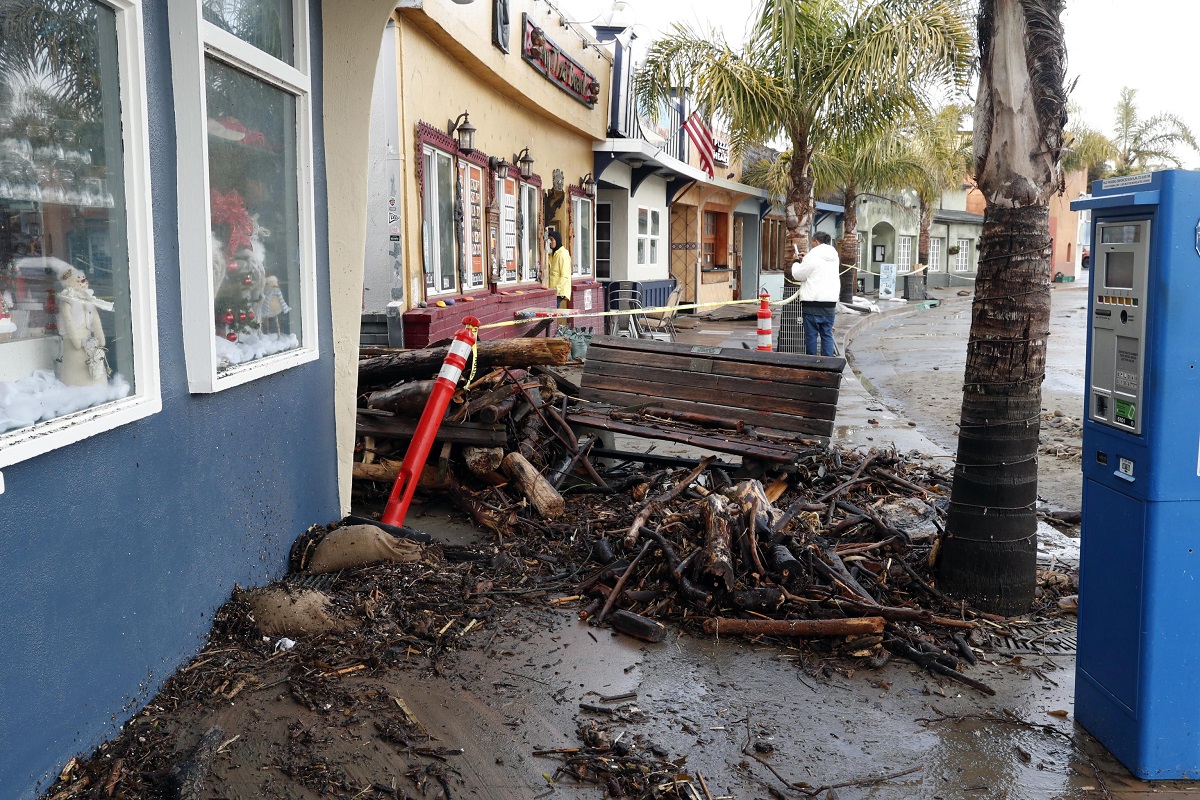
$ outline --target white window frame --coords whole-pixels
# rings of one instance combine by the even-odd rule
[[[912,260],[913,236],[899,236],[897,243],[897,267],[899,272],[910,272],[912,269]]]
[[[594,263],[583,264],[581,257],[582,248],[579,247],[580,237],[580,223],[585,213],[588,221],[590,237],[589,252],[593,263],[595,258],[595,222],[593,201],[589,198],[576,196],[572,198],[572,234],[571,238],[572,276],[589,277],[594,274]]]
[[[149,416],[162,410],[155,290],[155,274],[152,217],[150,207],[151,189],[145,55],[141,0],[97,0],[114,11],[117,40],[117,66],[121,104],[120,116],[128,257],[134,391],[129,397],[0,435],[0,467],[10,466]]]
[[[193,393],[218,392],[319,359],[317,306],[312,124],[308,0],[293,1],[293,67],[203,19],[201,0],[173,0],[168,4],[176,117],[179,208],[191,210],[179,216],[179,228],[185,359],[189,389]],[[296,102],[296,140],[298,236],[300,251],[300,310],[301,341],[300,347],[239,365],[218,373],[213,319],[214,293],[211,274],[211,239],[205,58],[209,56],[293,96]]]
[[[637,236],[637,265],[642,266],[656,266],[660,264],[662,225],[662,214],[661,209],[643,206],[639,206],[638,211],[637,223],[638,227]],[[645,213],[646,225],[645,233],[641,230],[642,214]],[[656,219],[658,222],[659,232],[654,234],[654,228]]]
[[[518,232],[521,252],[528,255],[530,260],[522,266],[518,266],[519,280],[526,282],[539,281],[541,273],[539,240],[540,220],[540,189],[535,183],[518,182],[518,201],[524,228]]]
[[[427,285],[423,289],[426,298],[457,294],[462,290],[462,267],[461,254],[457,251],[453,254],[455,266],[453,286],[444,289],[440,287],[442,262],[440,227],[431,233],[428,229],[430,222],[430,210],[436,213],[441,200],[436,195],[436,161],[440,156],[449,161],[452,185],[458,180],[458,169],[454,154],[426,142],[421,149],[422,176],[423,184],[420,188],[422,203],[422,237],[423,269],[428,270],[432,263],[434,270],[435,284],[431,287]],[[490,249],[485,240],[484,269],[484,282],[485,286],[491,256]],[[424,167],[426,155],[433,155],[434,171]],[[486,193],[486,175],[483,189]]]
[[[959,238],[957,242],[959,250],[956,256],[954,271],[958,273],[970,272],[970,254],[971,240]]]
[[[487,170],[481,166],[460,157],[457,167],[457,180],[461,183],[462,195],[463,217],[459,231],[459,241],[462,243],[455,262],[459,265],[459,284],[463,283],[463,275],[468,278],[466,285],[462,286],[463,292],[480,290],[486,287],[488,278],[488,255],[484,241],[486,222]],[[475,243],[472,223],[477,220],[473,206],[470,182],[474,173],[479,183],[479,197],[478,216],[480,241]],[[481,269],[477,274],[474,269],[475,247],[477,243],[480,249]],[[427,149],[438,150],[427,145]],[[452,155],[451,164],[455,163]]]
[[[930,237],[929,262],[929,270],[933,272],[943,272],[942,251],[942,244],[943,240],[939,237]]]
[[[518,207],[521,201],[521,183],[515,178],[502,172],[494,176],[494,189],[499,213],[499,274],[496,280],[497,285],[511,285],[524,281],[521,272],[519,252],[521,233],[517,228]],[[513,266],[514,277],[510,279],[506,277],[510,262]],[[509,183],[514,188],[513,194],[509,195],[506,190]]]

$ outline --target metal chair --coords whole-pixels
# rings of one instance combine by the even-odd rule
[[[614,315],[608,318],[606,329],[608,335],[632,338],[640,338],[641,331],[638,322],[636,310],[642,308],[641,299],[640,284],[630,281],[618,281],[610,285],[608,293],[608,311],[628,311],[632,313]]]
[[[677,330],[674,324],[674,319],[678,313],[678,305],[683,291],[677,286],[671,291],[666,302],[666,309],[662,311],[644,313],[639,320],[644,327],[642,338],[653,338],[672,342],[676,340]]]

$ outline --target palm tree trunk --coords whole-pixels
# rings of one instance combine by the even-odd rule
[[[1048,330],[1051,263],[1048,212],[1049,197],[1059,189],[1066,94],[1064,90],[1065,44],[1060,17],[1065,0],[981,0],[978,20],[981,75],[973,131],[977,183],[987,200],[965,373],[959,441],[950,506],[938,564],[940,587],[986,610],[1004,614],[1024,613],[1032,603],[1036,584],[1036,543],[1037,453]]]
[[[809,248],[809,238],[814,218],[813,183],[811,173],[811,154],[806,136],[802,133],[792,133],[792,151],[793,155],[790,172],[791,184],[787,199],[787,212],[786,216],[787,234],[786,244],[787,258],[799,258],[806,254]]]
[[[956,466],[946,532],[939,564],[943,587],[984,608],[1012,614],[1026,610],[1033,601],[1036,569],[1036,537],[1037,459],[1041,414],[1041,384],[1044,377],[1050,306],[1049,216],[1046,207],[1007,209],[990,205],[986,208],[967,357]]]
[[[917,257],[919,276],[916,281],[916,290],[910,294],[909,299],[924,300],[927,296],[928,275],[929,267],[930,232],[932,217],[930,205],[922,199],[919,204],[919,227]]]
[[[840,302],[852,304],[856,287],[859,250],[857,230],[857,188],[855,182],[850,182],[845,188],[843,226],[843,235],[840,245],[839,253],[841,265],[841,273]]]

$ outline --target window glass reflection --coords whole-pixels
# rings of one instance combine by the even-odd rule
[[[132,325],[123,168],[115,12],[93,0],[0,0],[0,434],[123,398],[134,389]]]

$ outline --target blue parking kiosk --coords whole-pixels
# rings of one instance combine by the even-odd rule
[[[1091,198],[1072,202],[1072,210],[1091,209],[1093,229],[1083,452],[1083,492],[1075,719],[1140,779],[1200,778],[1200,172],[1174,170],[1095,181]]]

